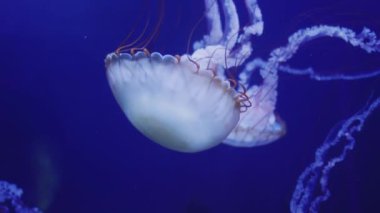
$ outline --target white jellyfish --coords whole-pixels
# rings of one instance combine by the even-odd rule
[[[120,106],[133,125],[145,135],[154,141],[170,149],[183,152],[199,152],[223,143],[240,147],[250,147],[267,144],[275,141],[285,134],[285,124],[275,112],[278,80],[278,71],[295,75],[307,75],[313,80],[321,81],[344,80],[355,80],[375,77],[380,75],[380,70],[354,75],[320,75],[311,68],[303,69],[296,69],[281,64],[290,60],[303,44],[322,37],[327,37],[340,39],[351,45],[362,49],[369,53],[380,52],[380,42],[375,33],[365,27],[359,34],[345,27],[322,25],[301,29],[290,36],[286,45],[272,51],[267,61],[257,58],[247,61],[251,57],[252,49],[250,39],[253,35],[260,36],[263,32],[263,22],[261,12],[256,0],[244,0],[250,19],[249,25],[240,29],[239,20],[235,5],[232,0],[223,0],[220,6],[216,0],[205,0],[206,10],[205,14],[209,27],[209,32],[201,40],[194,43],[194,53],[180,56],[167,55],[163,56],[159,53],[149,53],[144,46],[130,49],[130,45],[120,47],[114,53],[110,53],[106,58],[107,77],[113,93]],[[328,188],[329,174],[336,164],[344,160],[347,153],[353,149],[355,142],[354,133],[360,131],[366,119],[376,108],[380,107],[380,96],[369,105],[334,128],[315,154],[315,161],[311,163],[299,177],[290,204],[290,211],[295,213],[302,212],[317,212],[321,202],[326,201],[330,195]],[[258,71],[263,80],[260,84],[251,84],[250,80],[254,71]],[[326,152],[341,143],[342,148],[337,155],[326,156]],[[237,79],[230,77],[229,69],[236,69],[244,65]],[[224,29],[222,27],[219,7],[222,7],[224,18]],[[320,187],[319,194],[315,187]],[[135,54],[135,50],[141,50]]]
[[[132,48],[128,45],[121,47],[106,57],[107,77],[113,93],[117,101],[128,118],[134,126],[149,138],[167,148],[184,152],[196,152],[205,150],[222,143],[240,147],[249,147],[267,144],[280,138],[286,131],[285,124],[275,112],[278,80],[278,71],[299,75],[309,75],[312,79],[321,81],[332,80],[353,80],[372,77],[379,75],[380,71],[362,74],[355,76],[338,75],[332,76],[320,76],[311,69],[295,69],[280,65],[293,57],[303,43],[311,41],[321,37],[329,37],[341,39],[353,46],[360,47],[369,53],[380,51],[380,43],[373,32],[366,28],[359,34],[347,28],[323,25],[302,29],[290,36],[287,45],[273,50],[268,61],[263,61],[257,58],[246,63],[252,52],[250,38],[254,35],[262,35],[264,25],[260,8],[255,0],[244,0],[250,19],[249,25],[240,29],[238,14],[234,2],[230,0],[226,0],[220,5],[214,0],[205,0],[206,10],[205,14],[209,27],[209,33],[201,40],[194,43],[194,53],[180,56],[164,55],[155,52],[151,54],[144,47]],[[253,85],[249,83],[251,74],[258,69],[263,81],[259,84]],[[231,68],[237,68],[245,65],[237,79],[227,77]],[[220,6],[222,7],[224,16],[224,29],[221,25]]]
[[[230,68],[241,66],[251,54],[252,50],[250,40],[251,35],[261,35],[263,31],[263,23],[260,9],[254,0],[246,0],[245,3],[251,18],[250,25],[245,27],[241,31],[235,5],[232,0],[225,0],[221,6],[224,12],[225,25],[222,29],[218,2],[213,0],[205,0],[206,8],[206,17],[210,28],[209,34],[204,36],[203,40],[194,43],[194,51],[191,55],[185,54],[181,56],[163,55],[155,52],[151,54],[144,48],[133,48],[121,47],[106,57],[107,77],[113,93],[120,107],[134,126],[150,139],[167,148],[183,152],[199,152],[223,143],[235,146],[248,147],[266,144],[276,140],[285,134],[285,123],[275,114],[277,79],[277,73],[269,69],[262,69],[261,74],[263,81],[261,85],[248,85],[250,69],[242,73],[239,80],[226,77]],[[141,51],[134,53],[136,49]]]

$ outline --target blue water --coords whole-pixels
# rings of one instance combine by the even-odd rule
[[[270,145],[256,148],[236,148],[224,145],[196,154],[184,154],[168,150],[153,143],[137,131],[128,121],[113,98],[105,76],[104,57],[118,46],[133,28],[136,32],[129,41],[137,37],[148,19],[150,30],[154,28],[160,14],[158,2],[152,0],[140,1],[122,0],[94,1],[3,0],[0,4],[0,179],[12,182],[24,189],[23,199],[28,205],[40,207],[44,212],[61,213],[149,213],[154,212],[177,213],[249,213],[253,212],[274,213],[289,212],[289,204],[298,176],[313,159],[316,148],[322,143],[329,131],[337,122],[350,116],[362,107],[372,95],[376,97],[380,95],[380,78],[349,82],[345,81],[317,82],[307,78],[280,73],[278,112],[286,122],[288,131],[285,137]],[[298,29],[317,24],[341,25],[359,31],[365,26],[380,34],[380,4],[375,0],[358,1],[348,0],[333,1],[323,0],[302,1],[298,0],[278,1],[259,1],[263,14],[265,24],[264,35],[253,39],[254,56],[266,59],[271,50],[285,44],[289,35]],[[332,197],[321,206],[320,212],[379,212],[380,148],[380,110],[376,110],[368,119],[362,132],[357,135],[357,148],[331,173],[330,186]],[[323,73],[342,73],[351,74],[380,69],[380,54],[369,55],[363,51],[336,40],[321,39],[304,46],[289,64],[298,67],[313,67]],[[148,48],[166,54],[184,54],[188,40],[194,41],[200,39],[207,29],[204,22],[196,29],[193,38],[189,38],[190,32],[204,11],[202,1],[166,0],[163,22],[158,35]],[[248,21],[240,0],[238,5],[242,25]]]

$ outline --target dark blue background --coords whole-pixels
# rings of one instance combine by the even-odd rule
[[[303,77],[280,74],[278,111],[288,125],[288,134],[277,142],[267,146],[248,149],[231,147],[223,145],[201,153],[193,154],[178,153],[163,148],[151,142],[132,127],[115,102],[105,78],[104,57],[118,46],[133,28],[138,32],[131,37],[136,38],[147,20],[151,20],[149,30],[153,29],[160,13],[157,1],[105,0],[90,1],[58,0],[1,0],[0,5],[0,179],[16,183],[25,190],[24,200],[31,205],[38,205],[48,212],[59,213],[106,212],[118,213],[159,212],[176,213],[289,212],[289,202],[298,176],[313,159],[315,149],[321,144],[331,127],[338,121],[351,115],[363,106],[371,94],[379,95],[380,78],[353,82],[316,82]],[[336,1],[322,0],[305,1],[297,0],[280,1],[268,0],[259,2],[264,16],[265,28],[263,37],[253,39],[256,57],[266,58],[271,50],[286,43],[287,37],[298,29],[317,24],[326,24],[347,26],[359,31],[366,25],[380,34],[380,22],[379,3],[375,0],[340,0]],[[379,108],[368,120],[362,132],[357,135],[358,143],[354,152],[331,173],[332,198],[322,206],[321,212],[379,212],[380,172],[380,141],[379,137],[380,113]],[[303,47],[290,64],[299,67],[312,66],[324,73],[356,73],[380,68],[380,54],[369,55],[340,41],[320,39]],[[170,54],[184,54],[191,30],[204,11],[203,1],[166,0],[163,22],[158,36],[148,48],[153,51]],[[191,41],[198,40],[207,30],[203,22],[196,31]],[[247,23],[243,2],[237,0],[242,24]]]

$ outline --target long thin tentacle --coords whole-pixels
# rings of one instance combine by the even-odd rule
[[[322,145],[317,150],[315,154],[315,159],[303,172],[298,179],[297,184],[290,203],[290,209],[292,213],[305,212],[317,213],[321,203],[327,200],[331,194],[328,188],[329,179],[329,175],[331,171],[337,164],[345,159],[349,151],[353,150],[356,140],[353,134],[361,131],[365,121],[374,110],[380,106],[380,96],[370,104],[357,113],[340,123],[332,129]],[[336,155],[328,155],[329,151],[339,145],[343,145]],[[315,195],[317,186],[319,189],[321,195]]]

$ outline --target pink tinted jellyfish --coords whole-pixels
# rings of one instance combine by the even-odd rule
[[[220,6],[217,0],[205,0],[206,10],[205,14],[209,27],[209,33],[193,45],[195,51],[190,55],[175,56],[156,53],[149,54],[145,47],[139,48],[142,52],[133,53],[135,49],[125,45],[106,57],[107,77],[114,96],[131,123],[147,137],[167,148],[183,152],[196,152],[208,149],[221,143],[241,147],[250,147],[267,144],[275,141],[285,134],[285,124],[275,113],[278,79],[278,71],[295,75],[307,75],[310,79],[320,81],[347,80],[356,80],[376,77],[380,75],[380,70],[354,75],[320,75],[311,68],[297,69],[281,65],[292,58],[303,44],[322,37],[336,38],[370,53],[380,52],[380,42],[374,32],[365,27],[359,34],[345,27],[322,25],[301,29],[290,36],[286,45],[272,51],[267,61],[255,58],[248,62],[252,52],[250,37],[262,35],[263,25],[261,12],[255,0],[244,0],[251,22],[241,30],[235,5],[232,0],[219,0],[223,2]],[[308,212],[318,212],[319,205],[328,199],[331,193],[328,188],[329,174],[336,165],[344,160],[348,152],[353,149],[356,142],[354,134],[361,131],[365,121],[375,109],[380,108],[380,96],[359,111],[333,128],[322,144],[315,152],[315,159],[302,173],[299,177],[290,202],[291,213]],[[228,78],[230,69],[244,66],[237,79]],[[251,84],[250,78],[257,69],[263,80],[260,84]],[[224,27],[222,27],[219,6],[224,11]],[[333,148],[337,154],[328,154]]]
[[[221,143],[241,147],[250,147],[268,144],[278,139],[285,134],[285,124],[275,112],[279,71],[296,75],[308,75],[311,79],[320,81],[341,80],[355,80],[374,77],[380,75],[380,70],[353,76],[341,75],[319,75],[312,69],[296,69],[280,65],[291,59],[303,44],[322,37],[327,37],[340,39],[355,47],[359,47],[369,53],[380,52],[380,42],[377,38],[375,33],[366,28],[358,34],[347,28],[323,25],[301,29],[289,37],[288,44],[272,51],[268,60],[264,61],[258,58],[245,62],[251,57],[252,49],[250,40],[252,36],[260,36],[263,32],[263,23],[261,11],[256,0],[244,0],[251,22],[240,30],[239,18],[233,0],[223,0],[220,6],[217,0],[205,0],[206,10],[205,14],[209,27],[209,32],[203,39],[192,44],[195,50],[191,55],[187,54],[181,56],[163,55],[156,53],[150,54],[144,47],[130,49],[130,45],[121,47],[106,57],[107,77],[113,93],[117,101],[128,118],[134,126],[150,139],[169,149],[184,152],[196,152],[208,149]],[[250,80],[252,75],[257,69],[263,80],[260,84],[251,84]],[[244,65],[237,79],[227,77],[231,68],[236,69]],[[223,9],[224,19],[224,28],[222,23],[219,9]],[[143,50],[134,54],[136,49]]]
[[[263,80],[261,85],[248,85],[251,70],[243,71],[240,75],[238,80],[226,77],[230,68],[241,66],[250,56],[252,51],[250,39],[254,35],[261,35],[263,31],[263,23],[260,9],[254,0],[246,0],[245,4],[250,16],[250,24],[241,30],[235,5],[232,0],[226,0],[219,6],[216,0],[205,0],[206,8],[206,17],[209,27],[209,32],[202,40],[194,43],[194,51],[191,55],[185,54],[181,56],[165,55],[155,52],[151,54],[144,48],[138,48],[143,51],[134,53],[135,48],[122,47],[107,56],[105,60],[108,80],[115,98],[125,114],[133,125],[146,136],[160,145],[173,150],[184,152],[199,152],[210,148],[222,143],[242,147],[249,147],[267,144],[280,138],[285,132],[285,123],[275,114],[277,79],[277,72],[273,72],[269,69],[262,69],[260,73]],[[222,29],[219,8],[223,9],[225,25]]]

